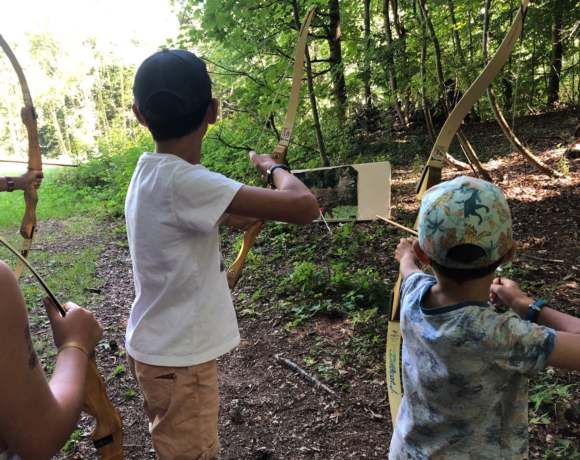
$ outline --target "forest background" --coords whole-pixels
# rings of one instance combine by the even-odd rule
[[[206,167],[252,184],[259,178],[248,169],[247,150],[256,149],[267,154],[276,143],[285,117],[297,30],[308,5],[318,6],[310,30],[301,103],[288,159],[293,169],[381,161],[397,164],[425,163],[439,125],[483,68],[509,28],[520,5],[514,0],[463,1],[345,0],[260,2],[173,0],[172,6],[179,29],[156,45],[192,49],[205,60],[215,83],[214,94],[221,102],[221,116],[204,143],[203,161]],[[144,129],[137,124],[131,112],[133,76],[137,65],[151,50],[144,51],[142,41],[127,33],[138,27],[154,30],[154,25],[132,21],[133,29],[122,27],[124,14],[110,7],[107,35],[101,35],[102,27],[85,27],[79,37],[79,27],[63,28],[67,35],[29,30],[15,52],[24,65],[39,118],[40,143],[45,159],[69,157],[83,166],[64,175],[67,185],[76,184],[70,193],[81,193],[85,186],[92,190],[78,202],[100,203],[105,213],[121,216],[125,189],[139,154],[152,148]],[[495,105],[510,122],[517,117],[578,105],[580,98],[580,37],[577,0],[533,2],[528,10],[522,39],[495,80]],[[27,134],[18,117],[22,94],[8,59],[0,56],[0,157],[26,156]],[[494,119],[490,98],[482,97],[470,113],[466,122]],[[474,155],[465,136],[449,150],[458,159],[464,161],[462,151]],[[482,161],[507,153],[482,151]],[[482,49],[482,35],[489,43]]]
[[[4,14],[0,18],[0,30],[23,66],[39,118],[39,139],[45,161],[73,162],[76,168],[45,168],[47,178],[39,191],[38,220],[40,229],[31,258],[61,299],[70,299],[95,310],[107,329],[98,353],[116,359],[99,361],[116,406],[122,411],[134,458],[144,458],[148,434],[138,402],[138,390],[123,368],[123,320],[133,299],[129,261],[123,229],[123,207],[127,188],[139,155],[154,148],[146,130],[138,125],[131,112],[133,75],[141,60],[163,46],[191,49],[206,61],[221,108],[218,123],[212,126],[203,145],[202,163],[209,168],[249,184],[263,185],[248,163],[249,149],[270,153],[279,139],[290,91],[294,51],[301,20],[311,4],[317,7],[311,26],[298,116],[287,159],[293,169],[384,161],[394,165],[393,210],[399,222],[412,226],[416,213],[412,189],[446,117],[500,45],[521,4],[515,0],[413,0],[216,1],[173,0],[169,19],[161,9],[152,20],[140,15],[144,2],[102,0],[84,4],[62,0],[58,9],[42,3],[49,20],[63,20],[58,30],[26,23],[26,5],[21,6],[19,22]],[[265,372],[246,390],[236,353],[226,359],[233,372],[220,374],[225,402],[238,399],[268,380],[270,350],[257,348],[266,326],[259,320],[270,316],[277,352],[293,330],[316,318],[347,318],[342,324],[329,323],[287,349],[288,355],[303,353],[300,363],[343,394],[357,395],[366,380],[376,388],[349,409],[349,418],[361,411],[354,424],[373,433],[372,443],[338,429],[339,409],[327,408],[329,437],[348,442],[348,448],[381,449],[389,435],[363,423],[389,425],[384,392],[385,315],[378,314],[397,275],[392,254],[400,233],[374,223],[334,226],[331,233],[315,225],[302,229],[269,222],[248,259],[243,283],[233,294],[242,327],[259,331],[249,359],[264,363]],[[487,168],[491,160],[507,161],[494,178],[504,181],[523,158],[511,155],[518,137],[524,146],[535,135],[552,137],[550,148],[564,147],[569,123],[576,125],[580,96],[580,2],[572,0],[545,0],[530,3],[521,39],[493,83],[494,92],[480,98],[448,151],[456,160]],[[547,373],[532,383],[530,425],[536,440],[534,458],[551,458],[551,451],[566,459],[579,455],[577,444],[567,441],[580,432],[580,411],[570,417],[577,425],[569,431],[560,406],[580,407],[580,394],[575,377]],[[556,299],[577,316],[578,286],[564,302],[558,295],[561,283],[574,284],[578,243],[558,235],[559,255],[554,255],[555,271],[532,270],[539,261],[508,266],[505,273],[547,300]],[[0,52],[0,159],[27,159],[27,135],[19,116],[22,100],[19,84],[8,59]],[[44,314],[38,307],[43,292],[28,278],[21,285],[29,307],[31,328],[48,373],[55,358]],[[0,195],[0,228],[18,246],[18,226],[25,207],[20,193]],[[541,247],[540,260],[545,259],[547,222],[517,227],[525,249]],[[562,192],[562,205],[551,203],[554,232],[576,211]],[[569,172],[569,160],[560,150],[543,173],[553,177]],[[241,234],[225,231],[222,238],[224,252],[232,261],[241,244]],[[531,196],[540,186],[534,177],[531,183],[510,182],[510,197]],[[256,427],[234,424],[240,439],[228,447],[233,459]],[[80,444],[85,428],[76,431],[63,457],[93,451]],[[489,129],[501,112],[512,129],[507,143],[498,130]],[[285,430],[301,435],[306,432],[300,411],[294,421],[284,420]],[[0,163],[1,175],[22,173],[26,165]],[[519,215],[537,214],[540,204],[531,200]],[[344,334],[344,347],[337,346],[325,334]],[[566,122],[550,126],[550,116],[564,114]],[[311,440],[318,443],[322,435],[315,420]],[[220,415],[220,428],[229,422],[228,407]],[[543,193],[562,184],[546,179]],[[272,412],[277,413],[277,398],[272,397]],[[538,435],[547,426],[550,439]],[[303,450],[286,439],[285,445]],[[532,177],[527,169],[519,176]],[[276,376],[284,386],[285,375]]]

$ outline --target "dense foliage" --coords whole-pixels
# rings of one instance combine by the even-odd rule
[[[195,50],[207,63],[215,83],[214,92],[221,102],[221,119],[208,135],[203,158],[206,166],[250,183],[257,179],[247,167],[247,151],[252,148],[268,153],[275,144],[284,120],[298,27],[307,8],[315,3],[317,7],[310,31],[301,102],[289,158],[294,168],[388,160],[394,163],[422,162],[432,143],[425,133],[426,119],[431,118],[436,126],[444,121],[449,110],[485,66],[481,44],[484,16],[484,2],[385,0],[288,0],[266,3],[256,1],[179,0],[173,3],[181,23],[181,34],[171,45]],[[43,75],[43,85],[32,89],[39,115],[40,141],[44,153],[50,157],[68,154],[81,160],[96,159],[104,165],[93,165],[79,175],[88,185],[108,183],[109,168],[116,154],[127,155],[126,141],[141,146],[140,130],[131,113],[133,67],[103,52],[97,38],[74,44],[60,43],[49,34],[31,34],[27,47],[16,50],[28,73]],[[496,96],[507,118],[578,104],[580,96],[580,43],[576,0],[548,0],[533,2],[528,10],[523,38],[495,82]],[[21,102],[18,85],[7,58],[0,56],[1,91],[4,96],[0,101],[0,150],[8,155],[26,151],[26,134],[17,116]],[[490,54],[499,46],[520,5],[517,0],[488,1],[490,22]],[[487,98],[482,97],[470,115],[470,120],[493,118]],[[87,59],[79,63],[75,53],[83,53]],[[438,60],[443,70],[438,74]]]

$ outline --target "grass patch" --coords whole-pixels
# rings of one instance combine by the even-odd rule
[[[95,299],[95,294],[90,291],[96,287],[94,278],[96,270],[96,265],[102,250],[101,244],[95,244],[91,237],[97,235],[102,242],[103,228],[94,224],[94,219],[84,218],[76,218],[57,225],[52,221],[44,226],[44,231],[38,233],[33,244],[29,261],[43,278],[49,287],[62,303],[71,300],[80,305],[88,307]],[[29,309],[39,306],[46,293],[26,267],[21,278],[20,285]],[[3,247],[0,250],[0,259],[5,261],[13,268],[17,262],[16,257]],[[20,245],[21,237],[13,231],[7,239],[17,250]],[[83,237],[75,244],[62,245],[60,242],[64,232],[67,238],[79,236]]]
[[[76,190],[73,185],[54,182],[57,177],[61,180],[63,176],[50,176],[44,179],[42,186],[38,191],[37,220],[39,224],[48,219],[64,219],[82,215],[90,215],[94,218],[102,217],[105,213],[104,206],[97,197],[93,197],[89,189]],[[19,229],[25,210],[25,204],[22,190],[12,193],[0,193],[0,208],[2,212],[0,216],[0,230],[8,229],[15,226]]]

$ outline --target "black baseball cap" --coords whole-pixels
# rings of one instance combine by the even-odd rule
[[[133,91],[137,108],[146,120],[169,120],[193,113],[202,107],[208,104],[212,97],[211,88],[212,83],[204,62],[194,54],[185,50],[164,48],[148,57],[140,66],[135,76]]]

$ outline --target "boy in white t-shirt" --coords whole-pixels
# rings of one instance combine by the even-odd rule
[[[128,323],[126,345],[130,367],[144,395],[144,408],[149,420],[154,447],[160,459],[216,459],[220,447],[217,432],[219,402],[216,359],[239,344],[240,339],[234,310],[219,249],[219,223],[244,229],[260,220],[275,220],[299,224],[309,223],[319,215],[317,201],[304,185],[269,156],[250,152],[250,161],[265,178],[269,174],[277,190],[249,187],[207,169],[200,164],[202,143],[209,124],[216,123],[218,103],[211,93],[211,82],[204,62],[188,51],[165,49],[152,55],[143,62],[135,76],[133,110],[140,123],[148,128],[155,141],[155,153],[144,153],[138,163],[128,190],[125,208],[128,236],[133,266],[136,296]]]

